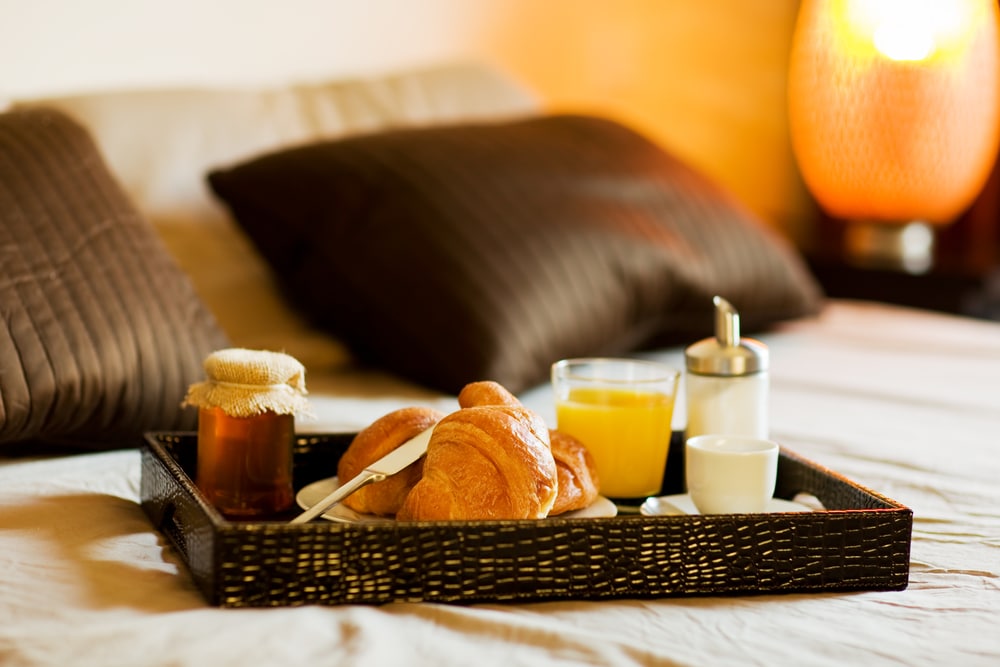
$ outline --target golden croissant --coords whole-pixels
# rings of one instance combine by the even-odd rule
[[[436,425],[425,457],[391,478],[360,489],[345,500],[347,506],[359,512],[395,516],[399,520],[537,519],[588,506],[598,496],[597,475],[591,455],[577,439],[548,428],[543,420],[497,382],[485,381],[467,384],[458,395],[460,409],[446,416],[430,408],[408,407],[385,415],[358,433],[337,467],[340,479],[348,479],[426,428]]]
[[[430,440],[421,478],[407,496],[396,517],[400,521],[417,520],[539,519],[547,516],[556,499],[558,479],[546,424],[537,414],[522,407],[510,406],[476,406],[459,409],[438,422]]]

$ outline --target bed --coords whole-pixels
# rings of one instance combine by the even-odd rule
[[[5,321],[0,496],[0,658],[8,665],[398,664],[429,665],[843,665],[995,665],[1000,659],[1000,455],[1000,324],[880,304],[823,299],[794,249],[681,159],[656,153],[622,126],[589,116],[548,114],[531,92],[488,66],[451,64],[385,76],[281,88],[90,93],[19,102],[0,128],[6,228],[0,242]],[[913,510],[912,542],[905,590],[690,596],[467,604],[425,602],[228,609],[211,606],[193,582],[182,555],[152,523],[140,504],[142,430],[190,430],[194,416],[176,407],[207,351],[223,345],[285,350],[304,363],[314,418],[297,423],[301,433],[352,433],[399,406],[422,405],[453,411],[457,388],[470,379],[499,378],[548,421],[556,417],[545,371],[553,359],[592,352],[656,358],[682,368],[684,345],[705,334],[713,291],[736,295],[748,329],[771,350],[770,433],[783,446]],[[598,242],[566,243],[545,236],[511,250],[540,227],[517,206],[526,201],[557,217],[581,180],[640,191],[650,169],[666,175],[654,198],[606,199],[588,209]],[[474,148],[527,147],[539,169],[582,171],[543,188],[502,189],[518,169],[486,171],[483,191]],[[404,148],[424,157],[417,168],[395,170],[391,197],[380,179],[350,179]],[[470,224],[503,225],[483,210],[511,210],[512,228],[489,238],[489,247],[449,241]],[[667,235],[684,251],[635,261],[647,270],[629,273],[613,258],[661,240]],[[366,234],[325,238],[308,220],[364,220]],[[649,221],[665,194],[676,209],[668,231]],[[439,239],[427,225],[454,210],[462,212]],[[308,181],[310,170],[344,186],[338,194]],[[411,284],[391,269],[402,263],[428,279]],[[686,410],[679,403],[673,425],[683,430]],[[594,301],[628,308],[588,311]],[[668,319],[648,304],[671,303]],[[608,167],[607,155],[632,156]]]

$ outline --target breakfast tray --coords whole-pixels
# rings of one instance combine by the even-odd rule
[[[141,496],[143,510],[181,555],[200,590],[212,605],[234,607],[427,601],[457,603],[570,599],[598,599],[864,590],[903,590],[908,584],[912,510],[786,450],[780,454],[776,498],[789,499],[803,492],[818,499],[826,510],[792,513],[658,516],[620,515],[614,518],[582,518],[506,521],[347,523],[324,521],[291,525],[281,520],[249,522],[226,521],[207,501],[192,482],[196,459],[196,435],[188,432],[147,433],[142,453]],[[352,440],[353,433],[297,436],[294,451],[295,489],[336,474],[336,463]],[[674,433],[662,495],[683,493],[683,438]]]

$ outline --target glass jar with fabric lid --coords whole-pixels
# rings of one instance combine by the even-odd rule
[[[207,379],[190,387],[183,404],[199,408],[196,483],[209,502],[228,518],[241,519],[261,518],[287,511],[293,504],[292,467],[292,449],[295,432],[295,416],[309,413],[305,384],[305,368],[295,358],[283,353],[239,348],[214,351],[204,362]]]

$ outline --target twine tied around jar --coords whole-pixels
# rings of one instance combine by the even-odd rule
[[[305,382],[305,368],[297,359],[284,353],[240,348],[230,348],[212,352],[205,360],[203,365],[207,376],[206,380],[190,386],[182,405],[203,408],[218,408],[231,417],[250,417],[266,413],[311,416]]]

